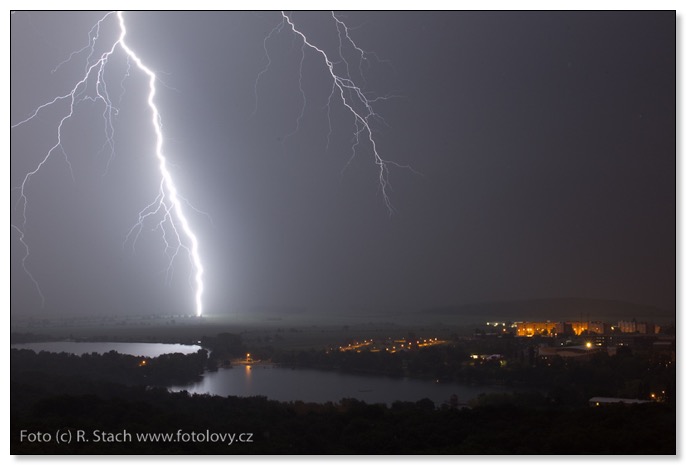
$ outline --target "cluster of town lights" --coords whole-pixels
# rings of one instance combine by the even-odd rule
[[[382,350],[390,353],[394,353],[399,351],[417,349],[445,343],[446,342],[437,338],[427,338],[429,339],[418,338],[413,341],[407,341],[404,339],[395,340],[389,337],[381,342],[380,344],[374,344],[374,339],[364,340],[362,342],[356,341],[349,343],[345,346],[338,346],[338,351],[343,352],[353,351],[360,352],[364,349],[368,350],[371,352],[381,352]],[[393,344],[391,345],[390,340]]]

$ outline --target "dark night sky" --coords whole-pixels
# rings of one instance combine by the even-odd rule
[[[375,109],[387,124],[374,126],[380,155],[422,174],[391,166],[393,216],[385,209],[369,147],[363,145],[351,163],[353,120],[335,100],[331,107],[332,129],[328,149],[326,104],[331,85],[320,57],[306,50],[301,83],[307,100],[298,132],[294,133],[303,102],[299,89],[300,42],[285,30],[266,42],[272,66],[254,83],[267,62],[263,40],[281,20],[277,12],[149,13],[127,13],[128,42],[163,82],[157,98],[165,134],[165,149],[180,191],[193,205],[211,216],[189,213],[206,267],[206,312],[223,313],[260,306],[295,306],[323,312],[367,309],[410,308],[523,298],[590,297],[676,308],[676,21],[675,12],[340,12],[357,44],[373,54],[364,70],[366,91],[396,97],[376,103]],[[158,183],[142,74],[133,68],[121,87],[127,63],[118,52],[108,65],[108,88],[120,111],[114,120],[116,155],[106,170],[108,154],[99,153],[104,141],[103,106],[83,101],[63,131],[64,148],[73,167],[73,181],[63,155],[57,152],[30,182],[25,234],[32,251],[26,263],[45,293],[45,308],[21,266],[23,250],[14,231],[11,236],[12,312],[191,313],[193,304],[187,263],[180,259],[170,285],[165,285],[165,259],[159,231],[143,234],[134,250],[123,241],[139,210],[154,199]],[[51,73],[52,68],[87,43],[88,31],[103,13],[16,13],[11,20],[11,123],[27,117],[37,106],[69,90],[85,67],[85,54]],[[59,113],[55,108],[11,132],[11,184],[16,187],[55,141]],[[334,23],[326,13],[294,13],[292,19],[315,42],[333,54],[336,48]],[[112,44],[114,20],[102,26],[102,44]]]

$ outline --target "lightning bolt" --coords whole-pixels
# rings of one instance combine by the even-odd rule
[[[327,103],[327,117],[330,131],[327,135],[327,150],[332,129],[330,114],[331,101],[337,97],[353,118],[355,126],[352,143],[352,154],[345,166],[344,171],[357,154],[358,147],[365,143],[370,147],[374,162],[378,169],[378,182],[383,202],[390,215],[395,212],[390,200],[389,193],[391,187],[389,179],[390,166],[407,169],[419,174],[408,165],[402,165],[382,157],[378,149],[374,127],[375,120],[384,124],[384,120],[373,108],[374,103],[391,97],[374,96],[364,92],[351,76],[349,63],[344,56],[343,50],[345,46],[351,47],[359,56],[359,74],[364,81],[363,66],[369,54],[357,45],[350,36],[348,27],[334,12],[330,12],[338,34],[338,56],[334,57],[327,54],[323,47],[317,46],[294,22],[291,15],[281,10],[281,20],[264,39],[264,48],[267,59],[267,65],[258,73],[255,84],[255,100],[256,104],[253,116],[257,110],[257,90],[260,77],[268,70],[272,62],[268,51],[267,42],[275,35],[287,29],[301,41],[299,92],[301,96],[302,106],[293,131],[284,137],[284,140],[298,132],[304,113],[304,109],[307,102],[302,85],[303,62],[306,50],[310,50],[321,57],[331,81],[331,88]]]
[[[181,198],[168,167],[168,163],[164,153],[164,139],[161,126],[161,117],[155,102],[157,75],[147,67],[125,40],[127,32],[123,11],[106,13],[90,30],[88,45],[73,53],[56,67],[53,72],[70,61],[75,56],[88,51],[85,69],[81,79],[67,93],[39,106],[26,118],[12,125],[12,130],[30,122],[46,109],[62,102],[68,102],[68,110],[60,119],[56,129],[56,141],[33,170],[26,174],[18,189],[20,193],[16,208],[21,207],[21,225],[10,225],[20,236],[20,241],[26,251],[21,262],[25,271],[36,287],[44,302],[43,295],[37,282],[25,265],[31,251],[24,239],[27,222],[28,197],[27,190],[32,179],[56,153],[61,153],[71,169],[68,157],[62,145],[64,124],[73,116],[79,103],[86,100],[102,104],[105,127],[105,142],[103,146],[110,149],[110,162],[114,154],[114,130],[112,120],[117,111],[111,100],[104,77],[108,61],[118,49],[125,54],[129,69],[131,62],[148,78],[147,104],[151,115],[150,122],[155,134],[155,154],[161,178],[157,197],[139,213],[138,220],[126,236],[126,241],[133,235],[134,243],[146,221],[161,217],[156,226],[161,229],[169,258],[168,275],[181,249],[187,252],[192,268],[195,293],[195,314],[200,317],[203,312],[204,271],[199,251],[199,242],[185,214]],[[96,56],[96,43],[100,38],[100,29],[103,23],[115,14],[120,34],[108,50]]]

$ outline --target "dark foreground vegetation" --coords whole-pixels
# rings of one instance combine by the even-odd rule
[[[169,393],[165,390],[95,384],[89,387],[94,393],[54,394],[35,387],[31,391],[13,385],[12,430],[11,453],[16,454],[390,454],[675,454],[675,412],[664,404],[575,409],[571,411],[519,407],[511,405],[456,410],[436,409],[430,401],[393,404],[390,408],[349,399],[333,404],[282,403],[261,398],[243,398]],[[21,441],[21,431],[55,433],[69,429],[72,433],[71,443]],[[186,433],[230,433],[244,441],[195,441],[181,442],[179,431]],[[171,440],[139,440],[135,433],[169,433]],[[96,441],[95,432],[119,434],[122,442]],[[79,430],[88,442],[75,440]],[[129,439],[120,435],[124,430],[132,435]]]
[[[437,406],[427,399],[416,402],[395,402],[391,406],[371,405],[352,399],[327,404],[285,403],[258,397],[246,398],[170,393],[164,386],[185,382],[197,378],[210,361],[206,352],[186,356],[177,355],[148,359],[117,354],[75,356],[11,350],[11,454],[676,454],[676,413],[673,399],[662,403],[592,407],[579,404],[575,396],[567,402],[564,397],[539,393],[486,395],[480,398],[469,408]],[[594,364],[573,367],[573,374],[583,377],[597,368]],[[640,361],[629,360],[605,360],[606,364],[617,363],[635,369],[641,369]],[[602,384],[606,379],[579,382],[585,389],[594,382]],[[561,366],[546,374],[566,372]],[[568,383],[571,375],[560,377],[560,383]],[[485,366],[486,370],[497,371],[497,366]],[[159,436],[142,436],[148,432]]]

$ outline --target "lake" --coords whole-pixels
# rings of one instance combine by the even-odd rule
[[[196,352],[202,348],[196,345],[150,343],[94,342],[56,341],[52,342],[24,343],[11,345],[11,348],[32,350],[38,352],[42,351],[59,353],[64,352],[79,355],[94,353],[102,354],[113,350],[119,353],[129,355],[151,357],[156,357],[163,354],[174,353],[191,354]]]
[[[263,396],[276,401],[337,402],[344,398],[354,398],[370,403],[383,403],[388,405],[397,400],[414,402],[424,398],[430,399],[438,406],[448,401],[453,394],[457,394],[459,403],[463,404],[483,393],[508,392],[508,388],[497,386],[474,386],[456,383],[438,383],[428,380],[355,374],[307,369],[295,369],[266,365],[239,365],[214,372],[206,372],[201,381],[189,385],[172,387],[173,392],[185,390],[192,393],[226,396]],[[179,353],[188,354],[197,352],[202,347],[195,345],[148,343],[87,342],[58,341],[52,342],[13,344],[12,348],[40,351],[71,353],[77,355],[114,351],[127,355],[154,357],[168,353]]]
[[[455,383],[438,383],[427,380],[364,375],[306,369],[294,369],[267,365],[238,366],[205,373],[201,381],[185,386],[175,386],[170,389],[177,391],[187,390],[189,393],[208,394],[223,396],[265,396],[270,399],[280,401],[294,401],[299,400],[318,403],[337,402],[344,398],[354,398],[370,403],[383,403],[389,405],[396,400],[414,402],[424,398],[429,398],[438,406],[448,401],[453,394],[457,394],[459,403],[463,404],[485,392],[509,392],[508,388],[496,386],[474,386]]]

